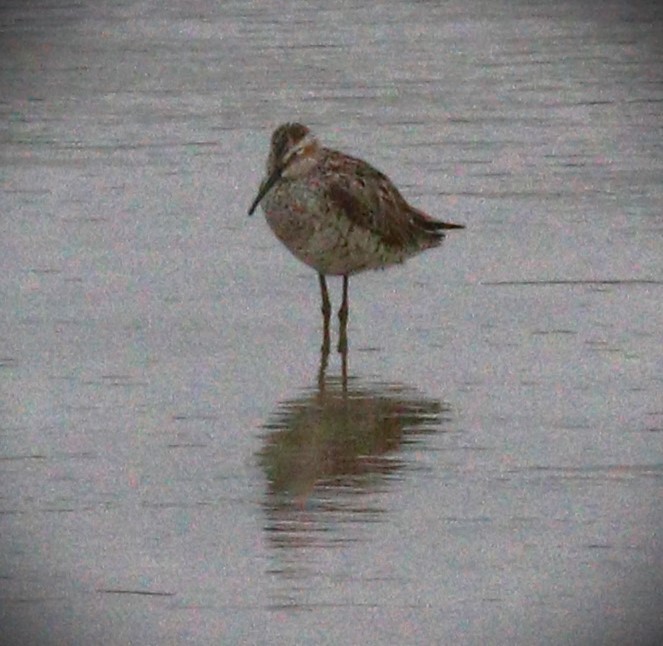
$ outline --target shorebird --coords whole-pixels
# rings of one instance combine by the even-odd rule
[[[461,229],[465,226],[437,220],[409,204],[387,176],[365,161],[322,146],[307,126],[297,123],[285,123],[276,128],[272,135],[265,176],[248,213],[252,215],[260,202],[268,223],[275,235],[297,258],[317,271],[321,293],[324,334],[323,348],[329,345],[329,322],[331,307],[326,280],[327,275],[343,276],[342,303],[338,313],[340,323],[339,352],[347,351],[348,289],[348,276],[370,269],[379,269],[399,263],[427,249],[440,245],[447,229]]]

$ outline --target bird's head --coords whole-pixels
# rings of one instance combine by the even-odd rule
[[[317,165],[320,149],[320,145],[317,139],[306,126],[299,123],[286,123],[278,127],[272,135],[270,151],[267,162],[267,177],[263,182],[256,197],[249,210],[249,216],[253,213],[260,202],[279,179],[293,179],[305,176]]]

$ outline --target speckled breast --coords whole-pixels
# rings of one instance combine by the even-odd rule
[[[370,269],[376,269],[403,262],[407,254],[387,246],[380,239],[378,235],[352,222],[348,217],[334,209],[332,204],[325,199],[324,193],[313,183],[300,180],[283,181],[265,196],[262,206],[267,221],[274,233],[298,259],[323,274],[334,275],[348,275]]]

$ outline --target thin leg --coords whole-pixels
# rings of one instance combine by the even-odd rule
[[[319,282],[321,291],[322,303],[323,327],[323,337],[322,350],[323,356],[328,355],[330,346],[330,327],[331,305],[327,286],[325,276],[319,273]]]
[[[343,353],[347,353],[347,325],[349,309],[348,302],[348,276],[344,274],[343,278],[342,299],[342,303],[338,313],[340,325],[338,349],[338,352]]]
[[[325,391],[326,373],[327,368],[328,364],[329,352],[329,339],[327,339],[327,343],[325,347],[324,341],[321,349],[320,364],[318,374],[318,382],[319,392],[320,396],[324,396]]]
[[[329,318],[331,314],[331,304],[325,277],[324,275],[319,273],[319,282],[321,290],[322,302],[322,313],[324,318]]]
[[[342,303],[338,313],[339,320],[342,326],[347,325],[348,315],[349,310],[348,301],[348,276],[344,274],[343,278],[342,297]]]

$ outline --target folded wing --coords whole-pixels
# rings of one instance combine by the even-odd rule
[[[386,245],[402,249],[435,246],[444,238],[443,229],[464,228],[463,226],[439,221],[409,205],[387,176],[362,160],[337,153],[331,150],[326,150],[323,162],[329,201],[333,208],[344,214],[355,225],[369,230],[378,236]]]

